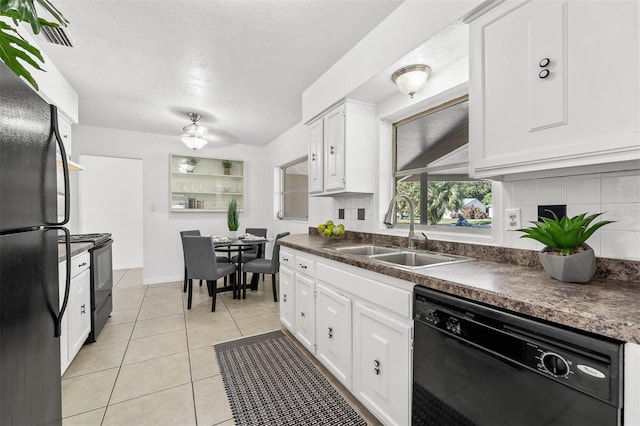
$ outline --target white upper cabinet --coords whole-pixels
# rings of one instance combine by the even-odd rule
[[[640,159],[639,18],[639,2],[575,1],[534,1],[527,2],[505,2],[470,24],[471,75],[470,94],[470,174],[476,177],[492,177],[501,175]]]
[[[351,193],[373,193],[375,188],[375,168],[371,166],[375,163],[376,145],[375,106],[370,104],[348,100],[329,111],[309,124],[309,193],[313,195],[323,195],[327,196]]]

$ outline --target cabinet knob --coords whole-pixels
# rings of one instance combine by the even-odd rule
[[[300,313],[301,317],[305,318],[303,317],[305,317],[305,313],[303,312]]]
[[[314,153],[312,153],[311,157],[311,161],[316,161],[316,154]]]
[[[307,266],[302,264],[299,264],[299,267],[302,269],[307,269]]]
[[[378,368],[374,368],[375,374],[378,375],[380,374],[380,369]]]
[[[544,69],[540,71],[539,76],[540,79],[544,79],[548,77],[550,75],[550,71],[548,69]]]
[[[380,361],[378,360],[374,360],[374,365],[375,367],[379,367],[380,365]]]
[[[283,258],[282,260],[283,262],[287,262],[290,260],[287,258]]]
[[[548,58],[544,58],[540,60],[539,65],[542,68],[546,68],[550,63],[550,59]]]
[[[85,314],[86,312],[86,308],[85,304],[82,304],[81,307],[81,314]]]
[[[330,154],[334,154],[335,152],[335,148],[334,146],[330,146]]]
[[[287,296],[285,293],[283,296],[283,302],[287,302]]]
[[[331,339],[332,339],[333,335],[333,329],[330,327],[328,327],[328,338]]]
[[[78,267],[82,267],[87,265],[87,263],[85,262],[82,263],[78,265]]]

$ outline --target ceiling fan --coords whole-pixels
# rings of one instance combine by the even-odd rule
[[[183,127],[183,133],[180,134],[180,139],[186,146],[195,151],[204,147],[208,142],[207,138],[208,136],[208,131],[206,127],[196,123],[201,119],[201,115],[194,112],[189,112],[187,114],[192,123]]]

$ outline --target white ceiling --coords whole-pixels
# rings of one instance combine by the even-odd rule
[[[301,93],[400,4],[400,0],[276,1],[211,0],[189,1],[149,0],[142,1],[61,0],[54,2],[71,23],[66,30],[74,42],[73,49],[39,41],[41,46],[79,94],[80,124],[177,136],[189,122],[186,113],[193,110],[203,116],[201,123],[223,141],[262,146],[269,142],[301,120]]]

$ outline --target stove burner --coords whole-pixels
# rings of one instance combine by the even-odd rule
[[[74,243],[77,242],[94,242],[96,246],[102,243],[111,239],[111,233],[91,233],[89,234],[75,234],[70,236],[70,242]],[[65,241],[64,234],[58,237],[60,243]]]

